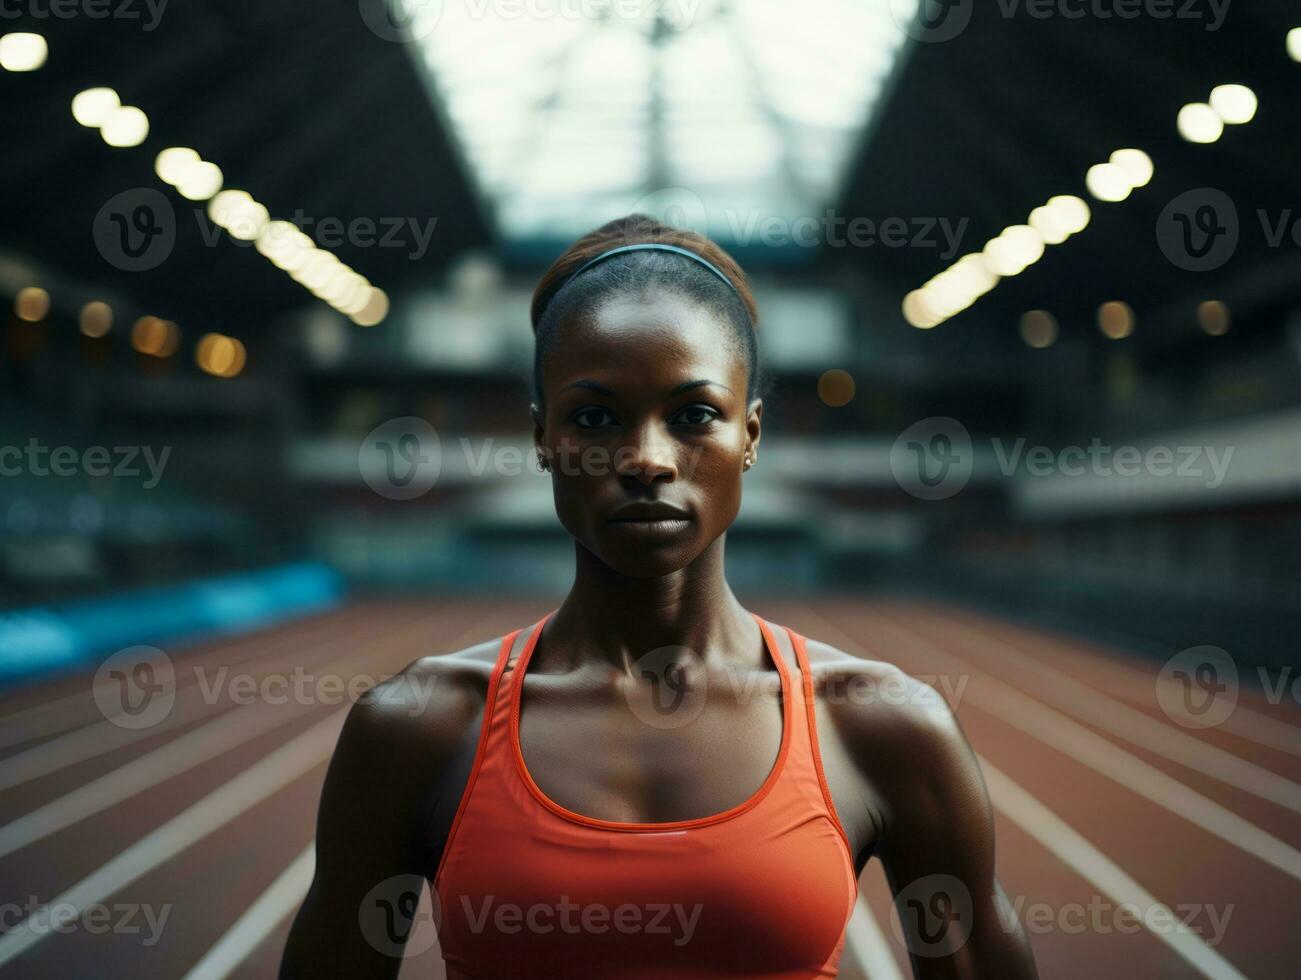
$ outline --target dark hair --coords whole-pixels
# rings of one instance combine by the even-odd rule
[[[535,339],[533,382],[537,404],[542,405],[542,366],[547,352],[551,349],[559,323],[568,317],[589,312],[610,295],[659,287],[675,290],[702,304],[729,325],[748,365],[747,404],[763,390],[765,380],[760,374],[757,337],[758,311],[748,280],[738,264],[727,252],[702,234],[665,225],[645,214],[633,214],[609,222],[579,238],[550,266],[535,289],[530,309]],[[651,250],[629,252],[606,259],[569,281],[574,272],[600,254],[616,247],[644,243],[662,243],[689,250],[715,266],[733,284],[731,288],[700,263],[671,252]]]

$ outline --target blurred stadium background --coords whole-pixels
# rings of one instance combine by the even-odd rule
[[[338,700],[207,697],[191,671],[380,678],[419,655],[455,649],[531,622],[564,595],[573,555],[530,454],[528,296],[541,271],[573,237],[616,215],[641,210],[712,235],[754,278],[773,393],[765,409],[764,450],[727,549],[732,586],[762,616],[943,682],[984,764],[1000,822],[1000,876],[1025,918],[1045,976],[1295,976],[1301,849],[1297,626],[1301,620],[1301,10],[1283,0],[900,1],[422,2],[29,2],[6,4],[0,26],[0,300],[0,822],[0,974],[19,976],[269,976],[310,871],[313,810],[341,711]],[[163,717],[133,728],[107,707],[109,654],[156,646],[176,696]],[[908,975],[879,871],[869,869],[842,967],[846,978]],[[94,931],[86,907],[170,909],[155,942],[125,927]],[[442,976],[435,944],[403,975]],[[44,912],[62,903],[82,918],[58,930]]]

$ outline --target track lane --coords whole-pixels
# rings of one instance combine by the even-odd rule
[[[1299,952],[1287,915],[1301,896],[1297,882],[1046,743],[970,699],[970,688],[958,703],[959,717],[980,756],[1160,902],[1235,906],[1222,941],[1212,950],[1251,977],[1288,976],[1285,965]],[[117,901],[139,904],[171,902],[171,917],[159,943],[144,950],[139,936],[75,934],[47,936],[0,969],[0,976],[43,974],[183,976],[221,941],[310,844],[328,748],[317,763],[117,890]],[[838,646],[836,631],[914,674],[939,676],[953,664],[927,651],[933,646],[969,666],[969,686],[993,680],[1086,728],[1109,745],[1296,846],[1296,814],[1245,790],[1208,777],[1077,717],[1018,677],[996,654],[1000,638],[1031,646],[1027,653],[1154,720],[1173,725],[1159,710],[1151,686],[1156,666],[1109,650],[1103,656],[1058,635],[1044,638],[1001,620],[929,602],[824,600],[807,607],[789,600],[754,603],[761,615]],[[1092,977],[1098,975],[1202,976],[1161,937],[1141,928],[1135,932],[1071,928],[1061,911],[1095,900],[1101,890],[1040,839],[1046,816],[1026,828],[1002,811],[996,798],[1000,879],[1023,913],[1037,907],[1056,918],[1040,931],[1029,930],[1044,977]],[[1,860],[0,875],[45,900],[67,889],[255,766],[324,717],[325,708],[298,717]],[[432,610],[434,622],[420,644],[378,642],[373,672],[396,669],[420,654],[455,649],[536,620],[548,607],[540,602],[440,602],[355,605],[328,618],[329,632],[379,639],[392,624],[414,623]],[[842,966],[843,980],[863,980],[862,964],[877,964],[874,980],[894,980],[882,962],[908,977],[906,958],[891,926],[889,893],[875,861],[862,876],[863,902],[877,930],[853,928]],[[27,789],[66,792],[65,780],[106,774],[201,727],[203,716],[137,742],[120,746],[17,788]],[[289,924],[288,916],[247,933],[229,976],[273,977]],[[1196,738],[1287,779],[1294,755],[1219,730]],[[260,652],[231,643],[232,661],[251,666],[274,658],[271,641]],[[436,946],[402,975],[441,978]],[[273,634],[311,638],[326,621],[313,620]],[[47,695],[72,705],[65,677]],[[216,643],[203,652],[210,666],[222,663],[223,646]],[[298,907],[282,896],[275,908]],[[41,702],[35,690],[24,711]],[[858,942],[875,944],[860,956]],[[1280,711],[1267,717],[1285,725]],[[0,793],[2,806],[15,794]]]

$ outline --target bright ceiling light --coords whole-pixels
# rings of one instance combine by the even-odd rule
[[[1289,55],[1294,61],[1301,62],[1301,27],[1290,29],[1287,38],[1287,50]]]
[[[196,364],[205,372],[221,378],[228,378],[236,376],[242,371],[246,361],[246,350],[242,342],[235,338],[215,333],[203,335],[196,346],[195,353]]]
[[[186,169],[181,182],[177,186],[178,193],[190,200],[197,201],[210,199],[220,191],[223,181],[223,174],[218,166],[210,162],[201,160]]]
[[[149,122],[145,113],[136,106],[120,106],[108,115],[101,127],[101,136],[110,147],[133,147],[142,144],[149,133]]]
[[[1222,301],[1212,300],[1200,303],[1197,309],[1197,320],[1204,331],[1210,336],[1220,336],[1226,333],[1231,325],[1231,313],[1229,307]]]
[[[44,36],[34,33],[11,33],[0,36],[0,67],[12,72],[27,72],[37,70],[45,63],[48,53],[48,49]],[[5,16],[19,16],[16,11]]]
[[[930,329],[939,324],[940,319],[931,313],[922,302],[922,291],[914,290],[905,297],[902,306],[902,310],[906,321],[912,326],[919,329]]]
[[[1028,223],[1041,237],[1045,244],[1056,245],[1065,242],[1070,236],[1071,232],[1059,221],[1057,216],[1052,209],[1045,205],[1034,209],[1029,216]]]
[[[1150,182],[1154,174],[1154,165],[1148,154],[1141,150],[1132,148],[1116,150],[1110,157],[1110,163],[1125,172],[1133,188],[1137,188],[1145,186]]]
[[[202,161],[195,149],[184,147],[169,147],[159,152],[155,160],[155,172],[161,180],[173,186],[179,185],[185,178],[191,168]]]
[[[1224,123],[1220,116],[1210,105],[1203,103],[1190,103],[1182,108],[1178,114],[1177,125],[1180,136],[1193,143],[1206,144],[1215,143],[1223,133]]]
[[[1114,203],[1125,200],[1130,194],[1134,187],[1129,174],[1126,170],[1114,163],[1106,163],[1092,166],[1086,175],[1086,185],[1093,197],[1101,201]]]
[[[208,214],[211,220],[238,240],[253,241],[259,238],[269,221],[269,214],[265,206],[254,200],[245,190],[222,190],[209,201]]]
[[[311,291],[321,290],[341,263],[336,255],[328,251],[318,249],[313,254],[308,263],[300,273],[299,281]]]
[[[1012,256],[1018,261],[1023,269],[1036,262],[1044,255],[1044,241],[1037,231],[1028,225],[1016,225],[1005,229],[1000,237],[1009,244]]]
[[[1018,275],[1027,267],[1040,259],[1044,252],[1044,240],[1035,229],[1027,225],[1016,225],[1006,229],[996,238],[987,244],[983,252],[984,259],[988,268],[999,276],[1007,277]]]
[[[14,305],[15,314],[19,319],[29,322],[38,322],[42,320],[49,314],[51,303],[49,293],[41,287],[32,286],[21,289],[15,298]]]
[[[1045,206],[1052,216],[1055,223],[1063,227],[1072,235],[1083,231],[1091,221],[1091,210],[1085,200],[1073,195],[1058,195],[1050,199]]]
[[[208,205],[207,212],[209,217],[213,222],[221,227],[226,228],[239,212],[240,208],[253,201],[247,191],[236,189],[228,189],[221,191],[212,197]]]
[[[1212,90],[1209,101],[1211,107],[1225,123],[1237,125],[1248,123],[1254,118],[1258,107],[1258,99],[1254,92],[1246,86],[1237,84],[1219,85]]]
[[[370,286],[365,305],[357,312],[351,315],[351,319],[357,324],[364,327],[373,326],[379,323],[386,317],[389,310],[389,300],[385,292],[381,288]]]
[[[1051,313],[1045,310],[1030,310],[1021,317],[1019,325],[1021,335],[1026,344],[1035,349],[1041,349],[1049,347],[1056,341],[1059,331],[1057,320]]]
[[[1102,333],[1109,338],[1115,340],[1124,339],[1132,334],[1135,324],[1135,315],[1133,309],[1126,303],[1119,301],[1110,301],[1101,305],[1098,312],[1098,324]]]
[[[89,128],[97,128],[103,125],[107,120],[120,106],[120,99],[114,89],[106,87],[95,87],[81,91],[73,98],[71,106],[74,119],[80,124]]]
[[[79,328],[81,333],[88,337],[95,338],[103,337],[111,329],[113,320],[113,312],[110,306],[104,301],[91,301],[84,305],[79,315]]]

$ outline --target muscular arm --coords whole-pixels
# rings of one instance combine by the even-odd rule
[[[291,929],[280,968],[280,980],[342,976],[362,980],[396,977],[426,874],[428,835],[422,819],[456,748],[482,706],[483,698],[475,683],[454,672],[433,669],[423,660],[370,691],[351,708],[326,775],[318,815],[315,877]]]
[[[904,693],[903,697],[876,698],[853,709],[854,720],[848,725],[854,751],[877,794],[882,835],[877,849],[887,875],[915,976],[919,980],[996,977],[1007,980],[1038,977],[1030,946],[995,875],[995,844],[992,808],[974,753],[945,700],[933,689],[888,666],[876,664],[869,668],[879,689]]]

